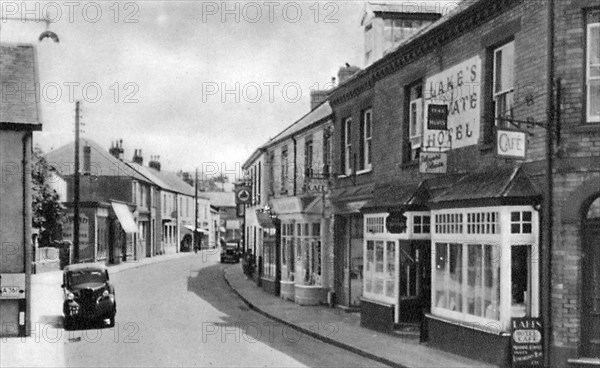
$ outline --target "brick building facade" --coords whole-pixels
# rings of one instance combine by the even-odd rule
[[[335,279],[343,293],[346,280],[361,280],[361,299],[346,302],[361,304],[363,324],[380,329],[391,329],[417,308],[425,308],[429,345],[503,365],[510,365],[510,321],[517,317],[539,317],[546,325],[547,360],[554,366],[563,366],[582,357],[598,357],[600,326],[597,315],[600,304],[598,233],[600,130],[598,118],[598,1],[586,0],[558,1],[461,1],[456,8],[335,89],[329,98],[335,115],[334,170],[339,173],[332,197],[336,217],[335,262],[341,265]],[[498,128],[524,131],[528,149],[521,160],[497,154]],[[448,105],[448,131],[427,129],[428,105]],[[444,174],[423,174],[418,157],[447,154]],[[383,226],[388,215],[402,212],[407,230],[391,233]],[[353,249],[363,261],[353,271],[343,267],[347,254],[343,249]],[[552,135],[550,153],[553,160],[552,195],[548,195],[547,159],[549,131]],[[412,309],[407,300],[422,298]],[[402,276],[399,267],[417,280]],[[553,269],[545,269],[548,254]],[[423,240],[430,244],[427,250],[421,247]]]

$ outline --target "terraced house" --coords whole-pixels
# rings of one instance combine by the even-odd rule
[[[409,321],[423,321],[422,339],[439,348],[504,366],[511,365],[511,322],[517,318],[533,318],[542,326],[543,354],[547,364],[558,367],[592,362],[600,356],[600,249],[599,238],[600,176],[600,87],[598,76],[600,53],[600,6],[595,0],[536,1],[510,0],[466,0],[437,20],[420,28],[329,94],[334,117],[333,168],[339,174],[332,192],[335,233],[336,292],[348,294],[337,301],[349,305],[360,305],[363,326],[389,331]],[[371,24],[363,22],[367,34]]]

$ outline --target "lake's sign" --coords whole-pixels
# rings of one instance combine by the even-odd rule
[[[525,159],[527,150],[527,142],[526,133],[521,131],[502,129],[497,129],[496,139],[497,141],[497,155],[501,157],[520,159]]]
[[[420,151],[419,163],[420,173],[447,173],[447,153],[443,152],[428,152]]]
[[[476,56],[441,72],[426,79],[424,88],[425,110],[425,119],[428,123],[424,130],[424,146],[430,148],[453,149],[477,144],[480,132],[481,100],[481,57]],[[445,130],[432,129],[429,125],[430,119],[430,112],[429,105],[446,105],[448,110],[447,117],[447,126]],[[437,118],[441,117],[442,110],[435,108],[431,111],[435,114],[432,120],[440,122]]]
[[[543,367],[543,326],[540,318],[524,317],[526,318],[513,318],[511,321],[512,332],[511,336],[512,354],[512,367]]]

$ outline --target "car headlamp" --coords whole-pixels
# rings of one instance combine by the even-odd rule
[[[107,297],[109,296],[109,292],[108,290],[104,290],[102,296],[106,298]]]
[[[70,292],[67,294],[67,299],[70,300],[74,300],[74,294]]]

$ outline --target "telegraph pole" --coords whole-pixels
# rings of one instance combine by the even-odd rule
[[[194,226],[193,235],[193,247],[196,247],[196,242],[199,241],[197,231],[199,211],[198,206],[198,168],[196,168],[195,175],[195,182],[194,180],[195,186],[194,202],[195,214]]]
[[[79,160],[79,150],[80,128],[80,101],[76,101],[75,118],[75,138],[74,161],[74,173],[73,196],[73,209],[74,213],[73,222],[73,262],[78,264],[80,255],[79,252],[80,248],[79,235],[80,224],[79,219],[80,185]]]

